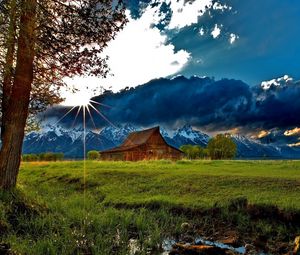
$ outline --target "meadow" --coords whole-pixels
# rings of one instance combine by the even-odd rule
[[[244,242],[250,242],[260,235],[268,236],[269,247],[279,242],[288,243],[300,232],[300,223],[296,220],[300,213],[300,161],[191,161],[183,160],[175,162],[167,161],[121,162],[80,161],[68,162],[22,162],[17,190],[9,193],[5,192],[0,193],[0,250],[10,250],[11,254],[133,254],[128,243],[132,238],[138,242],[137,254],[160,254],[161,241],[169,237],[179,237],[182,233],[181,224],[188,221],[194,232],[206,236],[213,236],[216,232],[221,233],[229,229],[240,233]]]

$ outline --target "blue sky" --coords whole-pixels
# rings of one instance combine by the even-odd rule
[[[299,42],[300,36],[300,2],[293,0],[268,0],[260,1],[254,0],[240,1],[229,1],[235,13],[226,15],[220,15],[212,18],[214,22],[220,22],[227,29],[233,31],[240,37],[232,48],[226,45],[225,38],[221,38],[217,41],[211,39],[195,37],[190,30],[191,39],[184,43],[183,37],[189,37],[187,33],[182,32],[182,37],[178,36],[175,45],[180,48],[182,47],[191,52],[194,57],[205,58],[203,65],[188,64],[182,72],[187,75],[198,74],[220,77],[235,78],[240,79],[251,84],[256,84],[262,81],[281,76],[287,74],[298,79],[300,67],[300,46]],[[197,26],[201,24],[200,18]]]
[[[127,14],[129,21],[125,28],[109,45],[103,54],[110,56],[108,63],[111,69],[111,76],[105,79],[90,77],[77,77],[66,82],[80,89],[77,94],[66,93],[67,100],[66,104],[77,104],[84,97],[89,98],[100,93],[100,86],[111,89],[116,92],[126,87],[134,87],[162,77],[171,77],[181,74],[188,77],[193,75],[215,77],[216,79],[227,78],[239,79],[252,86],[270,80],[288,75],[296,80],[300,80],[300,25],[300,1],[296,0],[218,0],[197,0],[193,1],[177,0],[127,0]]]
[[[169,31],[166,29],[160,29],[168,35],[168,40],[175,46],[175,50],[185,50],[191,54],[191,58],[187,65],[178,72],[187,76],[194,75],[214,76],[217,78],[231,78],[240,79],[251,84],[257,84],[264,80],[267,80],[287,74],[297,79],[299,78],[300,62],[300,46],[299,42],[300,36],[300,2],[296,0],[266,0],[262,1],[254,0],[231,0],[229,1],[219,1],[220,5],[227,5],[233,8],[229,10],[221,11],[215,11],[210,8],[211,16],[208,10],[203,16],[199,16],[198,22],[174,31]],[[212,37],[209,30],[213,28],[216,24],[221,27],[221,33],[217,39]],[[239,37],[234,44],[228,43],[228,34],[235,33]],[[199,31],[202,27],[208,30],[203,36],[199,36]],[[137,2],[132,4],[137,9]],[[195,2],[200,2],[203,0],[197,0]],[[138,9],[143,12],[142,8]]]

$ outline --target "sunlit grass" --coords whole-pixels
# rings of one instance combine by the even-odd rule
[[[9,243],[16,252],[31,254],[128,254],[128,241],[132,238],[137,239],[143,248],[141,254],[146,254],[148,248],[157,247],[162,239],[179,233],[181,223],[186,221],[210,227],[211,216],[190,218],[187,214],[171,214],[172,209],[184,208],[193,210],[213,207],[217,204],[225,207],[234,199],[245,196],[250,203],[257,204],[277,205],[288,210],[300,209],[300,161],[182,161],[174,162],[165,160],[149,162],[108,162],[86,161],[86,182],[84,186],[83,161],[57,162],[44,162],[22,163],[19,179],[17,194],[0,193],[0,243]],[[271,233],[276,227],[277,235],[283,238],[292,238],[295,231],[279,224],[275,225],[262,221],[252,225],[247,215],[224,210],[222,218],[226,221],[233,221],[237,228],[244,232],[250,228],[265,233]]]
[[[190,207],[209,207],[216,203],[222,203],[239,196],[246,196],[250,202],[255,203],[275,204],[283,208],[295,208],[300,209],[300,199],[298,195],[300,191],[300,161],[192,161],[180,161],[176,163],[167,161],[157,162],[107,162],[87,161],[86,166],[86,182],[88,192],[105,194],[104,203],[146,203],[150,201],[160,201],[175,205],[182,205]],[[24,163],[21,170],[20,183],[26,186],[35,185],[41,194],[46,185],[62,187],[60,185],[71,183],[66,187],[67,191],[73,188],[78,189],[83,185],[83,162],[58,162],[56,163],[45,163],[41,165],[33,163]]]

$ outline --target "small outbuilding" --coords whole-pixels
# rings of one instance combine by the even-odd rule
[[[178,160],[183,157],[183,152],[180,150],[168,144],[161,135],[159,127],[154,127],[146,130],[130,133],[126,140],[118,147],[103,151],[100,152],[100,158],[103,160],[111,160],[115,161],[119,160],[128,161],[151,160],[165,159]]]

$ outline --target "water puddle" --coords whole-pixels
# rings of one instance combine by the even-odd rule
[[[165,239],[164,241],[163,239],[162,246],[163,252],[159,254],[162,255],[169,255],[169,253],[172,249],[173,245],[177,244],[175,243],[177,242],[173,239]]]
[[[236,248],[233,247],[222,243],[209,241],[205,240],[202,238],[196,238],[195,240],[195,244],[198,245],[202,244],[207,245],[218,247],[218,248],[230,250],[236,253],[243,254],[245,254],[246,251],[244,246]],[[173,239],[166,239],[162,242],[162,246],[163,252],[159,254],[162,255],[168,255],[169,253],[172,249],[175,244],[178,243],[178,242]],[[266,255],[264,254],[259,254],[262,255]]]
[[[195,239],[195,244],[198,245],[205,245],[217,247],[225,250],[229,250],[235,253],[236,254],[246,254],[246,249],[244,246],[238,247],[237,248],[220,242],[209,241],[204,239],[204,238],[199,237]],[[161,245],[162,251],[155,253],[151,252],[148,254],[165,255],[169,255],[169,254],[173,249],[174,245],[180,241],[173,239],[164,239]],[[141,251],[141,247],[139,245],[137,240],[135,239],[130,239],[129,246],[130,251],[129,255],[134,255]],[[258,255],[272,255],[266,253],[260,252],[255,253]],[[185,245],[189,245],[187,242]]]

